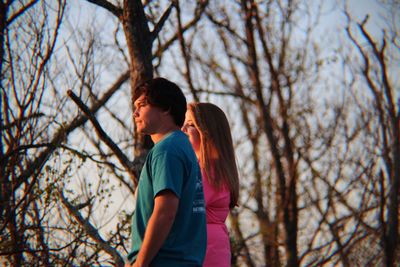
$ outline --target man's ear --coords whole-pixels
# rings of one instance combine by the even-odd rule
[[[162,114],[167,115],[171,114],[170,113],[170,108],[164,111],[162,111]]]

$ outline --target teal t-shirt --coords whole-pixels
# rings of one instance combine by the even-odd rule
[[[132,249],[128,256],[128,260],[133,263],[141,246],[144,236],[148,221],[152,213],[154,206],[154,199],[157,194],[164,190],[171,190],[179,199],[179,205],[175,220],[171,230],[166,240],[150,265],[155,267],[160,266],[164,267],[195,266],[201,266],[205,255],[207,239],[206,228],[206,221],[204,197],[200,170],[197,159],[190,143],[186,135],[181,131],[174,131],[156,144],[150,151],[147,157],[139,179],[136,209],[133,216],[132,223]]]

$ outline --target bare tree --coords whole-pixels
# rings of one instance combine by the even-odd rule
[[[376,37],[368,26],[369,18],[368,14],[361,22],[355,22],[351,14],[347,10],[346,15],[348,22],[347,32],[350,40],[357,49],[361,62],[357,65],[353,63],[355,79],[360,79],[364,87],[369,90],[374,111],[373,118],[376,123],[370,126],[375,130],[371,135],[377,142],[377,148],[372,152],[381,163],[377,163],[375,175],[376,189],[376,195],[379,204],[375,207],[380,219],[377,227],[370,227],[376,231],[375,236],[380,238],[383,250],[385,266],[396,266],[399,262],[399,200],[398,196],[400,189],[400,100],[397,89],[399,85],[395,78],[396,66],[398,70],[400,51],[398,41],[399,40],[398,17],[399,4],[396,0],[388,2],[379,4],[385,9],[387,17],[386,25],[382,26],[380,37]],[[370,107],[362,107],[366,110]]]
[[[299,118],[303,120],[301,106],[296,103],[296,88],[300,86],[303,77],[308,77],[313,69],[309,67],[309,48],[312,22],[306,29],[306,43],[299,47],[294,47],[293,39],[295,26],[294,19],[300,15],[295,12],[302,4],[298,1],[291,1],[287,3],[280,1],[270,1],[266,3],[257,3],[253,1],[241,1],[239,5],[215,5],[207,12],[209,20],[215,31],[216,38],[220,43],[222,54],[214,55],[212,51],[209,59],[200,51],[193,56],[203,66],[197,68],[204,69],[203,77],[197,79],[211,82],[197,85],[193,97],[196,101],[198,92],[204,95],[219,95],[234,97],[235,109],[239,114],[244,127],[243,136],[247,137],[246,145],[250,147],[249,159],[252,170],[241,179],[253,181],[246,190],[243,205],[239,214],[245,214],[248,210],[256,216],[258,224],[258,233],[254,234],[243,230],[245,223],[239,223],[237,212],[232,218],[232,229],[239,245],[235,254],[243,256],[241,261],[249,266],[257,265],[259,255],[251,255],[249,247],[255,238],[260,237],[262,245],[262,263],[271,266],[299,266],[297,237],[298,217],[298,204],[297,181],[299,177],[299,141],[300,135],[296,135],[296,122]],[[194,87],[190,79],[191,69],[186,64],[183,72],[189,88]],[[181,52],[185,62],[190,62],[187,55]],[[312,85],[302,85],[311,91]],[[284,248],[284,255],[280,255],[280,247]],[[202,47],[209,47],[206,39]],[[222,90],[215,90],[215,84]],[[223,60],[216,60],[222,56]],[[207,38],[213,39],[207,34]]]
[[[216,6],[208,12],[208,17],[221,43],[223,54],[228,64],[224,65],[217,61],[211,55],[209,59],[202,57],[201,52],[193,57],[197,59],[204,65],[204,81],[216,80],[222,90],[218,91],[214,89],[204,90],[211,85],[197,85],[197,93],[205,93],[231,95],[236,98],[245,128],[245,136],[249,137],[252,150],[251,156],[253,167],[254,183],[249,191],[249,203],[243,203],[244,208],[253,211],[258,220],[259,231],[263,245],[263,262],[269,266],[279,266],[282,262],[279,253],[280,244],[284,244],[286,265],[295,266],[299,264],[297,252],[297,226],[298,214],[296,189],[298,176],[295,143],[295,138],[289,131],[289,125],[294,119],[289,116],[293,109],[292,96],[296,82],[305,70],[307,46],[303,50],[293,51],[291,40],[293,36],[293,14],[299,4],[295,1],[286,3],[279,1],[272,1],[263,4],[250,1],[241,1],[240,5],[224,6]],[[249,248],[243,236],[247,234],[242,232],[235,214],[233,222],[233,229],[240,244],[239,249],[247,252],[243,261],[250,266],[256,265],[248,252]],[[260,147],[264,145],[267,140],[271,157],[260,156],[266,151]],[[190,80],[190,70],[186,65],[185,76],[188,84],[193,84]],[[269,165],[273,174],[265,175],[263,169]],[[182,52],[185,62],[189,62],[188,56]],[[271,165],[264,163],[267,158],[273,162]],[[256,204],[255,210],[250,203],[254,199]],[[272,14],[275,7],[278,7],[278,14]],[[273,16],[280,19],[274,25]],[[302,55],[303,51],[304,55],[296,59],[293,54]],[[197,95],[191,89],[194,99],[198,99]],[[273,40],[267,37],[278,34]],[[276,109],[280,110],[277,114]]]
[[[23,5],[12,1],[2,2],[1,7],[1,110],[1,167],[1,186],[0,190],[1,216],[0,226],[1,236],[1,255],[6,256],[14,266],[22,265],[27,261],[37,265],[49,266],[50,262],[48,255],[50,249],[46,241],[43,222],[45,206],[40,205],[40,190],[37,182],[47,157],[54,149],[54,145],[58,142],[57,138],[52,140],[43,130],[49,125],[49,120],[41,111],[40,107],[42,103],[45,89],[46,69],[52,55],[65,8],[65,1],[55,1],[50,5],[36,1],[27,1]],[[52,20],[52,28],[48,20]]]
[[[24,4],[16,1],[1,2],[1,108],[1,218],[1,254],[10,264],[18,266],[27,263],[43,266],[90,265],[107,263],[121,267],[124,263],[122,254],[128,251],[131,208],[118,210],[118,216],[111,217],[115,223],[110,231],[102,229],[109,223],[100,221],[98,210],[109,210],[113,204],[112,195],[118,187],[122,187],[129,196],[133,196],[136,178],[147,150],[152,146],[150,139],[131,138],[135,134],[130,128],[131,116],[126,121],[109,102],[115,102],[115,95],[123,95],[126,81],[131,80],[128,99],[138,83],[153,76],[153,59],[161,56],[178,38],[178,33],[172,33],[165,41],[161,41],[159,34],[173,8],[173,4],[163,8],[155,4],[143,5],[141,1],[124,1],[121,7],[107,1],[86,1],[101,7],[117,19],[114,42],[102,44],[95,28],[77,29],[67,20],[61,23],[65,15],[66,1],[30,1]],[[101,77],[102,71],[101,66],[107,66],[107,55],[122,59],[121,64],[116,63],[115,80],[105,83]],[[97,118],[96,113],[107,115],[123,134],[117,137]],[[206,5],[202,4],[197,7],[193,18],[182,25],[185,32],[198,22]],[[130,150],[134,150],[133,160],[129,160]],[[153,50],[153,43],[156,39],[159,45]],[[121,24],[125,39],[119,33]],[[106,50],[110,43],[115,49]],[[94,166],[98,171],[87,172]],[[67,89],[69,96],[73,101],[67,101]],[[68,11],[78,12],[71,6]],[[72,28],[66,33],[66,25]],[[89,140],[90,145],[81,145]],[[89,120],[93,126],[85,125]],[[150,32],[149,25],[154,26]]]
[[[381,251],[370,235],[374,230],[369,220],[379,198],[374,191],[365,188],[376,187],[376,161],[380,159],[377,154],[370,153],[376,142],[369,124],[374,117],[372,110],[365,112],[357,111],[367,103],[359,96],[359,92],[349,93],[350,89],[356,85],[354,80],[347,78],[350,62],[342,61],[343,74],[336,74],[338,57],[331,51],[322,53],[324,38],[316,39],[315,31],[324,9],[322,3],[307,4],[303,1],[271,1],[261,2],[249,1],[233,2],[226,1],[222,6],[212,2],[207,12],[208,22],[203,22],[204,31],[200,28],[190,34],[182,41],[176,66],[194,100],[213,101],[221,104],[230,114],[231,120],[236,126],[234,133],[238,142],[237,150],[242,171],[242,206],[231,217],[231,229],[234,237],[233,246],[235,258],[232,264],[252,266],[258,265],[277,266],[317,266],[330,263],[352,266],[361,262],[354,259],[354,252],[369,241],[371,245],[366,251],[363,264],[378,264]],[[332,79],[326,79],[323,73],[332,75]]]
[[[0,256],[11,265],[64,266],[123,265],[123,257],[129,250],[130,222],[136,178],[151,142],[134,132],[131,115],[131,95],[137,84],[155,75],[166,74],[177,82],[194,101],[213,101],[226,111],[231,121],[241,175],[241,204],[232,212],[229,222],[231,233],[233,266],[319,266],[333,264],[346,266],[395,265],[398,254],[399,105],[397,85],[393,73],[398,65],[398,31],[387,26],[379,39],[367,27],[369,20],[354,23],[351,14],[347,13],[349,39],[356,53],[343,44],[343,59],[316,33],[326,2],[292,1],[127,1],[83,0],[73,4],[65,1],[4,1],[0,3],[1,80],[0,203]],[[75,23],[77,17],[87,20],[79,28]],[[80,17],[80,6],[89,14]]]

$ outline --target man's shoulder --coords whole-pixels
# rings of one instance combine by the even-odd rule
[[[155,145],[152,150],[151,157],[153,159],[158,158],[162,158],[172,160],[173,158],[178,160],[182,160],[184,162],[196,162],[197,164],[197,159],[192,147],[187,137],[184,133],[180,131],[174,132],[166,138]]]
[[[155,153],[162,152],[182,152],[179,150],[183,149],[187,149],[192,147],[187,137],[183,132],[179,131],[175,131],[170,134],[154,146],[153,150]]]

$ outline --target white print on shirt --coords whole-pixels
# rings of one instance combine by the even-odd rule
[[[195,194],[195,198],[193,202],[193,213],[205,213],[205,203],[203,193],[203,187],[202,183],[201,176],[197,175],[196,187]]]

